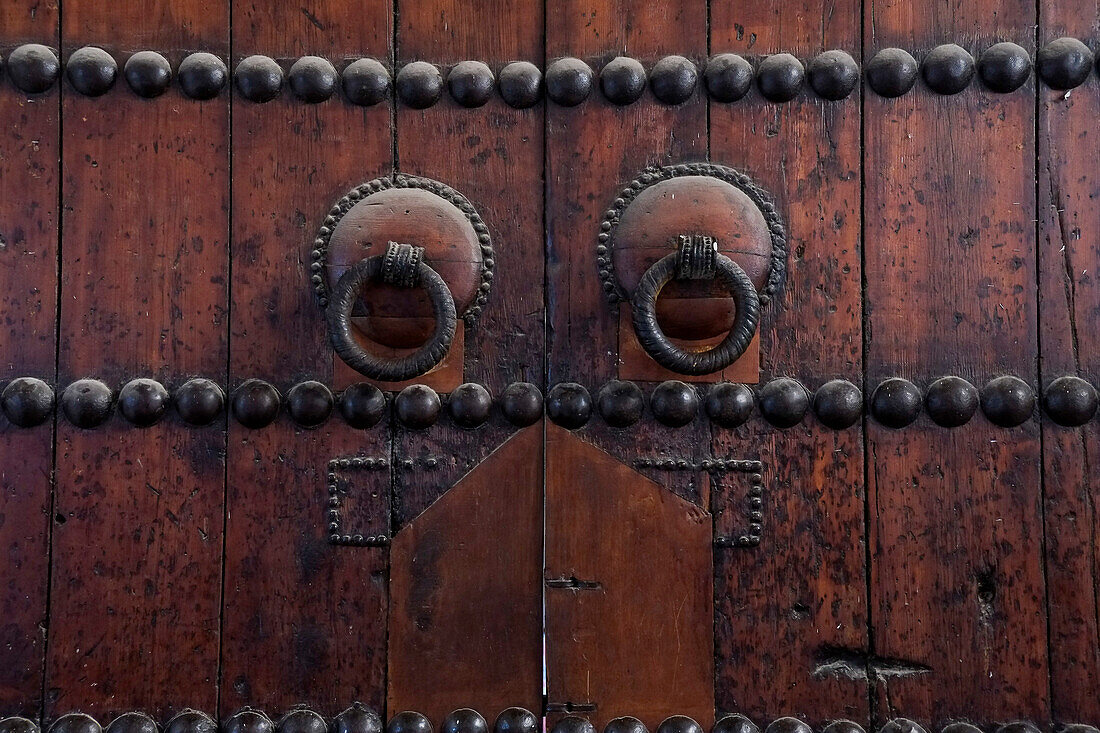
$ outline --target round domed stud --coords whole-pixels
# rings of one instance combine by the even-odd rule
[[[918,65],[914,57],[904,49],[896,48],[881,49],[865,66],[864,74],[869,87],[880,96],[890,98],[900,97],[910,91],[916,82],[918,71]]]
[[[382,733],[383,725],[379,716],[372,710],[360,703],[355,703],[339,714],[333,719],[331,729],[332,733]]]
[[[1052,41],[1039,50],[1036,60],[1036,67],[1038,75],[1049,87],[1060,90],[1072,89],[1084,83],[1091,71],[1094,61],[1093,52],[1082,42],[1076,38],[1064,37]]]
[[[565,715],[552,726],[551,733],[597,733],[594,726],[588,719],[575,715]]]
[[[556,103],[562,106],[572,107],[581,104],[589,95],[593,85],[594,73],[590,66],[580,59],[568,57],[554,61],[548,66],[545,79],[547,96]]]
[[[54,51],[42,44],[25,44],[14,49],[9,56],[7,62],[7,74],[17,88],[28,94],[37,94],[49,90],[57,80],[60,73],[60,64]]]
[[[334,398],[332,393],[326,385],[320,382],[311,380],[296,384],[286,393],[286,406],[287,412],[291,418],[297,425],[308,428],[315,427],[325,422],[331,414],[334,404]]]
[[[880,383],[873,392],[869,409],[878,422],[890,428],[898,429],[909,425],[919,416],[922,405],[922,397],[920,389],[910,381],[902,378],[889,378]]]
[[[963,91],[970,83],[975,73],[975,62],[970,53],[956,44],[943,44],[932,49],[924,58],[921,69],[925,82],[932,91],[942,95],[952,95]]]
[[[1100,729],[1087,724],[1075,723],[1066,724],[1060,729],[1059,733],[1100,733]]]
[[[337,80],[337,71],[331,62],[324,58],[316,56],[303,56],[295,61],[289,70],[288,77],[289,87],[296,98],[307,103],[320,103],[330,98],[336,90]]]
[[[474,108],[482,106],[489,100],[493,93],[494,81],[493,73],[487,65],[480,61],[466,60],[458,63],[451,69],[447,76],[447,84],[450,95],[459,105],[468,108]]]
[[[130,381],[121,388],[118,397],[118,410],[126,420],[137,427],[148,427],[159,421],[167,411],[170,401],[168,392],[162,384],[152,379],[144,378],[139,378]]]
[[[850,720],[842,719],[837,719],[822,728],[822,733],[865,733],[865,729],[861,725]]]
[[[95,719],[88,715],[83,713],[68,713],[57,718],[50,728],[50,733],[102,733],[102,727]]]
[[[501,712],[497,717],[494,726],[494,733],[537,733],[541,728],[539,719],[530,711],[521,707],[509,707]]]
[[[488,725],[484,718],[475,710],[468,708],[462,708],[452,712],[444,718],[441,727],[441,733],[487,733]]]
[[[652,68],[649,75],[650,85],[654,95],[658,100],[666,104],[673,105],[681,104],[689,99],[694,92],[698,79],[698,72],[694,63],[685,57],[677,55],[671,55],[660,59]]]
[[[36,723],[26,718],[15,716],[0,719],[0,733],[39,733],[39,729]]]
[[[1005,723],[997,728],[996,733],[1040,733],[1039,728],[1031,722],[1022,720]]]
[[[1029,385],[1020,378],[1013,376],[1002,376],[993,379],[982,388],[980,394],[980,403],[982,411],[991,422],[1001,427],[1014,427],[1020,425],[1031,417],[1035,406],[1035,394]]]
[[[704,733],[702,727],[693,719],[687,716],[681,715],[673,715],[668,717],[659,724],[655,733]]]
[[[716,101],[727,103],[737,101],[747,94],[752,84],[753,78],[753,69],[749,62],[737,54],[727,53],[714,56],[708,62],[704,70],[704,80],[709,96]]]
[[[110,415],[113,395],[109,387],[101,381],[93,379],[80,379],[68,385],[62,394],[60,403],[62,412],[68,421],[79,428],[90,429],[98,426],[105,422]]]
[[[81,94],[90,97],[98,97],[110,90],[116,80],[118,72],[117,64],[112,56],[101,48],[89,46],[78,49],[71,54],[66,65],[66,77],[74,89]]]
[[[19,427],[27,428],[41,425],[49,418],[54,408],[55,398],[53,389],[42,380],[30,377],[20,377],[10,381],[0,394],[0,408],[11,423]]]
[[[967,423],[973,416],[978,408],[979,400],[978,390],[968,381],[956,376],[948,376],[937,379],[929,385],[925,397],[925,409],[934,423],[944,427],[956,427]]]
[[[395,400],[395,411],[397,418],[405,427],[416,430],[428,428],[437,421],[441,408],[441,402],[437,393],[428,386],[416,384],[405,387],[397,396]]]
[[[964,722],[953,722],[947,724],[942,728],[941,733],[981,733],[981,729],[972,724]]]
[[[564,382],[553,386],[550,390],[546,400],[546,414],[557,424],[570,430],[579,428],[586,424],[591,414],[592,404],[588,390],[580,384],[571,382]]]
[[[128,712],[120,715],[107,725],[106,729],[106,733],[159,733],[157,724],[151,717],[144,713],[138,712]]]
[[[433,64],[423,61],[414,61],[404,66],[398,73],[396,79],[396,85],[397,95],[406,106],[415,109],[426,109],[438,102],[441,97],[443,88],[443,80],[439,71]]]
[[[712,729],[711,733],[759,733],[759,728],[750,719],[743,715],[739,714],[730,714],[724,716],[715,723]]]
[[[903,718],[895,718],[885,723],[880,729],[880,733],[928,733],[925,729],[917,723],[909,719]]]
[[[863,410],[863,399],[861,390],[851,382],[841,379],[836,379],[827,382],[819,387],[814,394],[813,409],[820,422],[831,429],[838,430],[848,428],[861,418]]]
[[[308,709],[298,709],[288,713],[276,723],[276,733],[328,733],[328,725],[322,716],[316,712]]]
[[[163,94],[170,86],[172,74],[170,63],[165,57],[155,51],[140,51],[131,55],[124,65],[124,76],[129,86],[134,93],[143,98],[154,98]]]
[[[650,397],[650,407],[657,421],[667,426],[674,427],[682,427],[694,420],[699,410],[700,401],[696,388],[679,380],[669,380],[662,383],[655,388]]]
[[[224,409],[225,397],[221,387],[211,380],[202,378],[196,378],[188,381],[175,391],[174,400],[176,412],[185,423],[195,426],[204,426],[210,424]]]
[[[228,718],[222,727],[221,733],[274,733],[274,723],[261,711],[246,708],[237,712]]]
[[[386,733],[432,733],[432,726],[427,717],[420,713],[412,711],[403,711],[394,715],[390,720],[386,727]]]
[[[797,58],[787,52],[769,56],[760,63],[757,72],[757,84],[762,95],[771,102],[785,102],[794,99],[801,89],[805,78],[805,68]]]
[[[541,418],[543,413],[543,398],[540,390],[536,385],[525,382],[518,382],[509,385],[502,393],[500,397],[500,407],[503,415],[513,426],[524,427],[533,424]]]
[[[188,709],[181,712],[174,716],[164,727],[164,733],[217,733],[217,725],[209,716],[202,712]]]
[[[818,55],[810,61],[807,71],[808,79],[811,87],[820,98],[834,101],[846,98],[858,87],[860,77],[859,67],[851,55],[841,50],[829,50]]]
[[[809,396],[803,385],[794,379],[785,377],[772,380],[759,390],[757,398],[761,413],[773,425],[780,428],[789,428],[801,422],[809,407]]]
[[[392,89],[392,82],[389,72],[383,64],[372,58],[361,58],[350,63],[341,74],[341,83],[344,95],[348,102],[360,106],[370,106],[378,104],[388,98]]]
[[[1049,417],[1057,424],[1068,427],[1080,426],[1092,419],[1098,409],[1098,394],[1096,389],[1086,381],[1076,376],[1065,376],[1053,379],[1044,392],[1043,399],[1044,407]]]
[[[254,429],[262,428],[272,423],[277,417],[280,406],[280,396],[278,390],[272,385],[260,379],[248,379],[240,385],[234,393],[232,399],[232,407],[233,413],[239,423],[247,428]]]
[[[228,70],[224,61],[215,55],[204,52],[189,54],[181,63],[177,72],[177,76],[180,87],[184,94],[190,98],[197,100],[208,100],[217,97],[225,87],[228,79]]]
[[[632,716],[622,716],[610,720],[605,726],[603,733],[649,733],[647,728],[643,722],[637,718]]]
[[[644,411],[645,403],[644,396],[638,385],[629,381],[611,380],[602,386],[597,396],[597,409],[607,424],[613,427],[620,428],[632,425],[640,419]]]
[[[765,730],[765,733],[813,733],[812,729],[808,724],[801,720],[793,717],[782,717],[776,719],[769,724]]]
[[[542,85],[542,75],[538,67],[529,62],[521,61],[507,64],[499,73],[498,84],[499,93],[506,104],[514,108],[521,109],[528,108],[536,104],[541,99]]]
[[[472,383],[466,383],[458,386],[451,393],[448,400],[448,409],[455,424],[462,428],[471,429],[478,427],[488,421],[492,404],[492,398],[486,388],[478,384]]]
[[[261,55],[253,55],[244,59],[238,64],[234,73],[234,82],[239,92],[246,100],[257,103],[265,103],[274,99],[278,96],[282,88],[284,75],[282,69],[274,59]]]
[[[604,66],[600,73],[600,84],[602,93],[612,103],[620,106],[629,104],[639,99],[645,90],[646,76],[644,68],[638,60],[628,57],[620,56],[613,59]]]
[[[373,427],[384,417],[387,407],[387,400],[385,395],[377,386],[367,383],[356,383],[346,388],[341,394],[338,401],[338,408],[346,423],[357,429],[365,429]]]
[[[1030,75],[1032,67],[1031,59],[1027,51],[1019,45],[1009,42],[1000,42],[991,46],[981,54],[977,67],[979,77],[985,86],[994,92],[1005,93],[1015,91],[1024,85]]]
[[[755,400],[751,389],[745,385],[726,382],[715,384],[708,390],[704,404],[706,413],[710,420],[719,426],[725,428],[736,428],[748,420],[754,407]]]

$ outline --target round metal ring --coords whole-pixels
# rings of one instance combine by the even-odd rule
[[[343,274],[333,289],[326,313],[332,345],[340,358],[357,371],[372,379],[393,382],[404,381],[426,373],[438,364],[446,356],[455,335],[457,318],[455,305],[451,294],[443,278],[425,262],[419,262],[420,284],[427,292],[431,300],[435,325],[431,338],[413,353],[397,358],[385,358],[366,353],[355,339],[351,319],[353,307],[363,287],[379,278],[383,262],[383,256],[373,256],[360,261]]]
[[[760,304],[759,297],[750,279],[739,265],[725,255],[718,254],[716,261],[716,276],[729,291],[736,304],[736,316],[732,328],[720,344],[712,349],[699,352],[688,352],[674,345],[663,332],[658,324],[656,311],[657,299],[662,289],[677,274],[679,253],[672,253],[657,261],[645,272],[631,299],[634,330],[640,343],[648,355],[668,370],[687,375],[704,375],[719,371],[731,364],[743,354],[749,345],[758,327]]]

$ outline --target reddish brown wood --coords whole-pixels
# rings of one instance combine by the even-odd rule
[[[567,431],[551,424],[546,433],[546,626],[548,666],[548,704],[550,712],[593,706],[586,716],[599,728],[615,717],[628,714],[639,718],[652,730],[670,714],[687,714],[708,729],[714,718],[712,539],[711,515]]]
[[[837,657],[868,658],[862,437],[859,425],[838,432],[822,425],[810,414],[796,427],[779,431],[757,417],[736,431],[714,430],[715,453],[764,461],[764,538],[754,549],[715,549],[717,703],[720,711],[740,711],[764,720],[779,713],[796,715],[815,725],[840,717],[867,722],[867,684],[857,661],[850,670],[826,666]],[[808,88],[794,101],[778,105],[765,101],[755,88],[737,104],[710,103],[712,161],[742,169],[773,194],[789,233],[788,275],[782,293],[764,310],[760,330],[761,382],[785,375],[800,379],[811,392],[829,379],[844,378],[859,384],[862,371],[860,200],[860,108],[858,91],[845,101],[823,103]],[[860,56],[860,3],[850,0],[824,9],[816,3],[761,2],[743,6],[712,4],[710,52],[736,52],[755,59],[776,52],[793,53],[806,64],[820,51],[839,48]]]
[[[219,424],[200,430],[183,430],[172,418],[144,431],[133,428],[116,415],[100,430],[82,431],[62,419],[58,421],[56,520],[54,528],[50,634],[46,678],[46,718],[77,708],[107,719],[120,712],[140,707],[161,718],[188,705],[209,708],[216,703],[224,484],[224,431]],[[93,99],[63,88],[63,194],[59,381],[62,387],[81,377],[99,377],[115,390],[134,377],[154,377],[173,388],[193,374],[222,375],[226,361],[228,191],[227,98],[196,103],[174,88],[154,102],[138,99],[120,79],[106,96]],[[227,44],[228,6],[212,4],[204,15],[180,19],[167,12],[169,3],[123,2],[108,7],[87,5],[62,14],[63,57],[86,43],[104,44],[122,66],[129,52],[146,44],[166,52],[175,65],[184,57],[174,49],[196,46],[223,53]],[[126,22],[140,11],[163,21],[156,26]]]
[[[1016,718],[1046,719],[1049,714],[1038,419],[1008,431],[992,426],[980,413],[964,427],[945,431],[924,418],[901,432],[870,422],[868,432],[872,567],[871,594],[875,652],[928,671],[879,681],[874,690],[877,719],[901,715],[932,725],[963,716],[981,725]],[[892,375],[909,378],[923,388],[943,374],[957,374],[980,386],[1001,373],[1017,374],[1033,385],[1036,380],[1036,303],[1034,95],[1031,85],[1014,94],[994,94],[976,83],[957,97],[939,97],[921,86],[896,101],[868,94],[865,100],[867,371],[869,387]],[[913,13],[901,6],[865,5],[865,59],[887,45],[925,51],[949,38],[960,42],[974,54],[1008,37],[1030,49],[1031,34],[1020,32],[1035,22],[1035,4],[1021,0],[964,3],[948,13]]]
[[[1095,329],[1087,325],[1100,308],[1100,283],[1095,275],[1100,267],[1100,220],[1094,204],[1100,194],[1100,181],[1087,161],[1096,157],[1098,138],[1086,119],[1100,112],[1097,82],[1093,78],[1071,93],[1039,86],[1038,182],[1041,375],[1043,386],[1064,375],[1077,375],[1096,385],[1100,380],[1100,344]],[[1080,428],[1062,428],[1045,416],[1042,423],[1045,512],[1046,565],[1052,717],[1056,723],[1080,720],[1100,720],[1100,671],[1100,628],[1097,590],[1100,566],[1096,545],[1098,492],[1097,469],[1100,452],[1100,426],[1094,421]],[[1059,37],[1093,38],[1099,8],[1095,2],[1060,2],[1049,0],[1040,4],[1039,46]]]
[[[515,434],[396,535],[391,550],[388,705],[390,711],[416,709],[438,727],[452,710],[471,706],[491,720],[509,705],[540,711],[542,690],[542,623],[543,425],[538,423]]]
[[[283,415],[274,425],[255,432],[231,421],[228,460],[228,508],[221,711],[225,715],[247,704],[278,714],[301,702],[331,716],[356,699],[382,712],[384,706],[387,550],[329,545],[327,538],[327,462],[342,455],[391,459],[386,423],[365,432],[353,430],[336,417],[315,430],[300,430]],[[355,184],[392,172],[391,108],[385,103],[369,108],[354,107],[337,96],[319,105],[303,104],[285,88],[280,98],[262,105],[234,97],[232,341],[231,386],[251,377],[265,378],[284,392],[305,377],[332,383],[334,358],[309,279],[308,262],[314,236],[331,206]],[[340,69],[345,57],[371,56],[389,64],[392,6],[382,1],[327,0],[309,5],[234,3],[233,49],[239,57],[262,52],[281,59],[307,54],[326,56]],[[376,490],[386,494],[388,471],[362,476]]]
[[[59,91],[29,97],[7,82],[0,87],[0,147],[0,307],[4,325],[0,329],[0,353],[4,353],[0,374],[4,384],[11,378],[32,376],[53,384],[55,376],[56,341],[59,114]],[[23,715],[35,718],[40,714],[47,600],[49,516],[52,495],[53,421],[29,430],[12,426],[0,415],[0,545],[7,560],[0,589],[0,663],[0,715]],[[18,39],[32,39],[56,47],[58,40],[57,10],[30,1],[7,3],[0,7],[0,23],[5,37],[2,49],[5,58]]]

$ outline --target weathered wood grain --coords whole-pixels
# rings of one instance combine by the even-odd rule
[[[933,726],[960,716],[979,724],[1020,718],[1044,720],[1049,716],[1038,419],[1011,430],[995,427],[979,413],[965,426],[949,430],[933,425],[926,416],[901,432],[870,422],[867,436],[872,565],[871,614],[875,654],[900,661],[911,672],[874,682],[873,716],[879,721],[900,714]],[[922,388],[943,374],[956,374],[979,386],[1006,372],[1036,382],[1035,99],[1032,83],[1009,95],[990,93],[975,79],[971,87],[955,97],[941,98],[921,85],[895,101],[867,92],[864,104],[867,387],[893,375],[908,378]],[[942,42],[957,42],[976,56],[993,42],[1010,39],[1031,50],[1035,8],[1029,1],[998,0],[923,7],[918,13],[903,5],[865,4],[864,60],[886,46],[902,46],[922,54]]]
[[[778,714],[792,714],[816,726],[840,717],[866,722],[868,641],[862,432],[859,424],[840,432],[826,427],[809,413],[798,426],[779,431],[757,416],[736,431],[713,429],[715,454],[764,462],[764,533],[760,547],[715,549],[717,703],[720,711],[737,711],[765,720]],[[819,99],[807,86],[792,102],[768,103],[755,87],[738,103],[710,102],[711,161],[744,170],[772,194],[789,233],[787,279],[778,297],[764,309],[760,329],[761,384],[780,376],[798,378],[810,392],[835,377],[861,383],[862,365],[860,102],[858,90],[845,100],[830,102]],[[710,40],[711,54],[732,52],[758,63],[766,54],[791,52],[806,65],[821,51],[839,48],[860,57],[860,4],[847,0],[825,8],[812,2],[759,2],[744,6],[712,4]]]
[[[26,375],[54,383],[56,362],[56,345],[59,118],[60,108],[58,89],[30,97],[8,82],[0,87],[0,225],[0,312],[4,313],[0,336],[3,382]],[[53,483],[53,421],[29,430],[12,426],[0,415],[0,545],[7,559],[0,588],[0,715],[39,716],[41,704],[48,584],[48,543]],[[5,56],[23,39],[58,46],[58,9],[27,0],[0,5],[0,23],[4,36],[1,50]]]
[[[1100,179],[1090,161],[1095,160],[1100,142],[1088,120],[1100,113],[1100,86],[1092,74],[1083,86],[1067,93],[1040,84],[1038,129],[1039,309],[1040,376],[1044,388],[1060,376],[1077,375],[1095,385],[1100,383],[1100,340],[1091,324],[1100,312],[1100,243],[1100,220],[1094,203],[1100,194]],[[1060,427],[1044,414],[1042,425],[1047,589],[1052,717],[1056,723],[1100,719],[1100,629],[1097,589],[1100,569],[1096,545],[1100,428],[1095,420],[1079,428]],[[1039,47],[1062,36],[1078,37],[1095,48],[1096,22],[1100,8],[1095,2],[1043,0],[1039,8]]]
[[[386,421],[366,432],[351,429],[336,416],[314,431],[298,428],[283,414],[269,427],[253,432],[231,420],[228,451],[228,505],[221,710],[224,715],[249,704],[277,714],[303,702],[330,716],[357,700],[384,711],[388,552],[386,548],[334,546],[328,543],[326,473],[329,459],[346,456],[392,459]],[[233,251],[230,386],[253,376],[268,380],[284,394],[298,380],[315,379],[332,385],[334,357],[310,282],[309,257],[318,228],[332,205],[354,185],[393,172],[390,104],[360,109],[338,97],[316,105],[301,103],[285,85],[280,98],[261,105],[235,96],[233,102]],[[329,0],[309,5],[234,3],[233,61],[258,52],[278,59],[286,72],[294,58],[304,54],[325,56],[340,70],[345,60],[367,54],[389,66],[393,15],[390,1]],[[363,488],[389,500],[388,470],[361,475]]]
[[[108,95],[93,100],[63,86],[61,297],[58,380],[62,386],[82,377],[102,378],[114,391],[134,377],[154,377],[171,389],[193,374],[223,375],[227,356],[228,97],[202,102],[186,99],[176,87],[154,101],[137,98],[120,77],[128,54],[149,44],[177,65],[189,46],[224,54],[228,41],[228,7],[223,3],[171,12],[167,3],[122,2],[109,6],[74,3],[62,13],[62,57],[86,44],[100,45],[116,57],[121,73]],[[224,485],[224,426],[187,430],[171,417],[148,429],[137,430],[116,414],[101,428],[87,432],[59,419],[50,626],[46,680],[46,718],[77,708],[106,719],[137,707],[161,718],[187,706],[211,708],[216,702]],[[129,22],[138,16],[158,22]]]

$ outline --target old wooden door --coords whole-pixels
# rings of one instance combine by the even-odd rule
[[[1083,0],[934,0],[925,3],[692,0],[278,0],[6,0],[0,7],[0,547],[0,733],[327,733],[595,733],[855,733],[1094,732],[1100,722],[1099,477],[1100,279],[1096,118],[1100,110],[1100,4]]]

